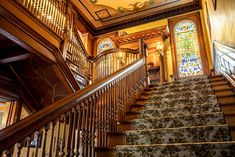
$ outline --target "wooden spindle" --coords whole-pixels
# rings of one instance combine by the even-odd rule
[[[39,135],[40,137],[39,131],[36,131],[34,134],[33,142],[34,142],[35,149],[34,153],[34,157],[37,157],[38,156],[38,152],[39,138],[40,138]]]
[[[72,123],[71,138],[70,152],[70,156],[74,156],[75,152],[74,153],[75,148],[74,150],[75,146],[75,138],[76,134],[77,120],[77,113],[76,108],[74,108],[72,109],[72,113],[73,117],[72,115],[73,118]]]
[[[53,148],[54,140],[53,142],[54,138],[54,134],[55,124],[54,122],[50,122],[49,126],[50,134],[49,140],[48,153],[48,157],[52,157]]]
[[[21,156],[22,144],[20,143],[16,143],[17,153],[16,152],[17,157],[20,157]]]
[[[57,128],[55,138],[55,143],[53,157],[57,157],[59,154],[59,146],[60,134],[61,128],[60,130],[61,125],[60,122],[60,118],[61,117],[57,118],[56,126]]]
[[[25,157],[29,157],[30,149],[30,144],[31,138],[30,137],[26,137],[25,142],[26,140],[25,147],[26,145],[26,150]]]
[[[42,141],[41,152],[40,157],[44,157],[45,155],[47,144],[46,146],[47,140],[47,133],[49,128],[47,124],[46,126],[43,127]]]
[[[67,113],[68,117],[68,122],[67,120],[68,124],[66,126],[67,130],[66,128],[65,141],[65,145],[64,149],[65,147],[64,151],[65,155],[69,156],[71,151],[70,148],[71,138],[72,124],[72,114],[70,111]]]

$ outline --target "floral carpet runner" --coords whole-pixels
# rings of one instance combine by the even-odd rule
[[[155,85],[148,99],[144,103],[146,109],[140,112],[141,118],[132,120],[133,130],[126,131],[126,141],[127,145],[122,145],[116,146],[118,157],[235,157],[235,142],[232,142],[228,126],[225,121],[223,113],[221,111],[208,79],[205,77],[197,77],[199,78],[194,78],[177,81],[170,83],[159,84]]]

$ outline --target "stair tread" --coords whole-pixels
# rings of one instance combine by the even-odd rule
[[[134,145],[120,145],[116,146],[116,148],[119,147],[117,148],[126,147],[124,148],[128,147],[130,148],[133,147],[144,147],[155,146],[153,147],[160,146],[182,146],[180,145],[184,146],[197,145],[203,145],[218,144],[231,144],[235,145],[235,141],[224,141],[220,142],[200,142],[184,143],[178,143],[162,144],[150,144]]]
[[[154,130],[158,131],[171,130],[176,130],[191,129],[204,128],[219,127],[229,127],[229,125],[227,124],[223,124],[221,125],[213,125],[201,126],[197,126],[183,127],[169,128],[162,128],[152,129],[138,130],[130,130],[126,131],[126,133],[137,132],[143,132],[156,131]]]
[[[159,119],[174,118],[187,117],[202,116],[211,115],[224,114],[223,112],[212,112],[214,113],[209,112],[208,113],[196,114],[181,115],[175,116],[169,116],[163,117],[165,116],[161,117],[149,118],[142,118],[138,119],[130,120],[127,122],[131,122],[139,120],[152,119]],[[234,112],[233,114],[235,114]]]

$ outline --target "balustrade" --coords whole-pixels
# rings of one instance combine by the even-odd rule
[[[103,52],[101,54],[94,58],[94,68],[95,70],[93,76],[95,81],[105,77],[113,73],[130,64],[140,58],[139,50],[135,50],[124,48],[113,48],[115,49],[110,49]]]
[[[77,32],[76,34],[76,30],[75,30],[70,33],[71,34],[69,38],[68,44],[68,48],[66,54],[65,59],[67,63],[75,77],[77,81],[81,83],[85,86],[89,83],[86,81],[88,81],[91,74],[90,73],[91,62],[90,58],[87,53],[78,34]]]
[[[223,74],[235,87],[235,49],[231,47],[224,45],[214,41],[213,44],[214,52],[213,50],[214,64],[214,68],[216,74]]]
[[[15,124],[0,131],[0,153],[5,157],[12,156],[23,157],[42,157],[46,156],[50,157],[63,156],[75,156],[94,157],[94,147],[103,147],[107,146],[107,132],[117,132],[117,122],[124,120],[124,114],[130,105],[134,102],[136,98],[143,89],[146,81],[146,68],[145,61],[142,57],[131,64],[107,77],[61,100],[29,116]]]
[[[65,1],[61,0],[15,0],[18,2],[34,15],[37,18],[58,35],[63,38],[63,34],[66,23],[66,17],[65,13],[66,9],[67,6]]]

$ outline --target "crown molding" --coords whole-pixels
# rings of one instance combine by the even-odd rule
[[[77,17],[87,28],[93,36],[96,36],[101,35],[106,33],[123,29],[134,26],[151,22],[162,19],[174,16],[185,13],[194,11],[199,10],[202,8],[201,5],[200,0],[195,0],[194,2],[189,5],[178,7],[180,8],[175,8],[159,13],[145,17],[124,22],[120,23],[117,23],[110,26],[105,27],[98,29],[93,26],[82,14],[82,13],[79,12]]]

